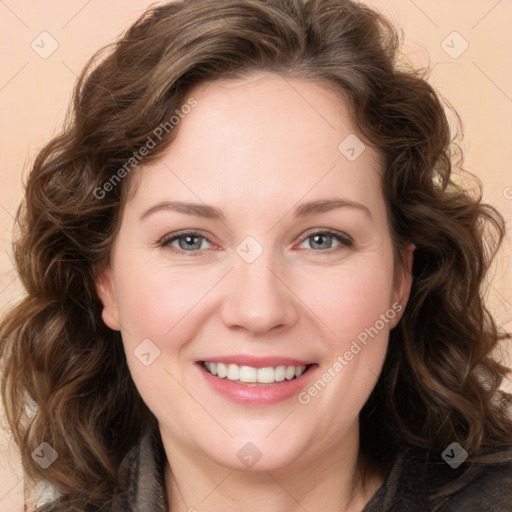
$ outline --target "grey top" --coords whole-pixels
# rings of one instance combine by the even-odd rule
[[[512,463],[504,464],[475,465],[465,476],[464,483],[453,483],[468,468],[467,463],[463,463],[458,469],[452,469],[440,456],[438,461],[426,462],[420,451],[410,448],[399,453],[384,481],[362,512],[512,512]],[[148,431],[124,458],[119,469],[119,488],[114,497],[111,512],[167,512],[168,508],[164,482],[164,468],[166,459],[159,432]],[[429,499],[439,487],[446,484],[450,487],[448,495],[433,501]]]

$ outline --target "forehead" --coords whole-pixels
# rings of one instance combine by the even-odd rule
[[[373,149],[365,145],[357,134],[342,95],[329,86],[311,81],[292,79],[270,74],[255,74],[247,78],[232,80],[220,80],[202,84],[192,90],[189,95],[198,103],[180,121],[177,137],[160,160],[138,171],[136,196],[142,194],[156,201],[166,191],[181,199],[200,199],[210,203],[251,199],[256,206],[282,200],[282,194],[296,200],[305,194],[323,196],[338,192],[351,195],[353,199],[360,200],[365,196],[370,201],[378,199],[380,192],[380,168],[378,155]]]

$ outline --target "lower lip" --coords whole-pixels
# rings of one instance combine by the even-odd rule
[[[222,396],[236,403],[245,405],[258,406],[266,406],[276,404],[298,395],[302,389],[306,386],[313,376],[318,365],[310,366],[307,371],[297,378],[269,384],[252,384],[248,385],[235,382],[227,379],[214,376],[205,370],[201,363],[197,363],[200,371],[206,381],[211,387],[215,391]]]

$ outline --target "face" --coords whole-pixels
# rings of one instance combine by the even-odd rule
[[[377,153],[357,139],[342,97],[323,85],[269,75],[255,75],[248,79],[204,84],[190,93],[198,103],[181,121],[178,137],[159,162],[137,170],[112,253],[111,266],[97,279],[106,324],[121,331],[129,369],[143,399],[155,415],[167,444],[192,456],[231,468],[249,468],[257,458],[256,469],[277,469],[310,461],[357,442],[358,415],[378,379],[386,353],[389,331],[395,327],[405,307],[411,283],[409,273],[395,266]],[[410,266],[412,250],[406,251]]]

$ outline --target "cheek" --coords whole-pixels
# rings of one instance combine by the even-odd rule
[[[401,308],[391,305],[392,289],[392,257],[378,257],[371,255],[341,269],[330,276],[324,293],[320,293],[317,288],[307,287],[317,291],[311,295],[311,302],[317,304],[313,309],[329,329],[324,337],[325,345],[324,357],[321,361],[322,368],[316,381],[299,395],[299,402],[326,416],[326,429],[348,428],[358,415],[378,380],[387,352],[390,322]]]
[[[200,305],[201,299],[213,284],[214,280],[200,272],[183,269],[175,270],[162,265],[148,264],[141,263],[137,265],[139,270],[135,275],[132,268],[120,269],[119,275],[130,276],[122,281],[118,287],[118,303],[120,319],[122,326],[129,335],[158,339],[171,338],[165,335],[177,329],[182,321],[196,306]]]
[[[178,374],[175,363],[181,351],[191,337],[196,324],[191,325],[190,321],[201,309],[201,298],[213,284],[214,280],[208,285],[208,278],[182,269],[178,271],[152,262],[147,263],[124,260],[118,263],[117,272],[117,289],[119,318],[121,323],[122,337],[130,373],[141,396],[152,412],[158,417],[164,417],[166,413],[162,396],[172,396],[174,402],[186,401],[187,397],[174,378],[183,381],[183,377]],[[151,354],[145,360],[143,354]]]
[[[366,329],[378,323],[377,327],[386,334],[390,326],[387,320],[384,329],[380,322],[381,315],[395,316],[391,303],[392,291],[392,258],[361,258],[348,265],[341,267],[335,272],[326,273],[323,280],[317,275],[310,276],[304,290],[304,294],[308,296],[308,302],[334,336],[341,348],[348,342],[356,337]],[[322,287],[318,285],[322,281],[326,284]]]

